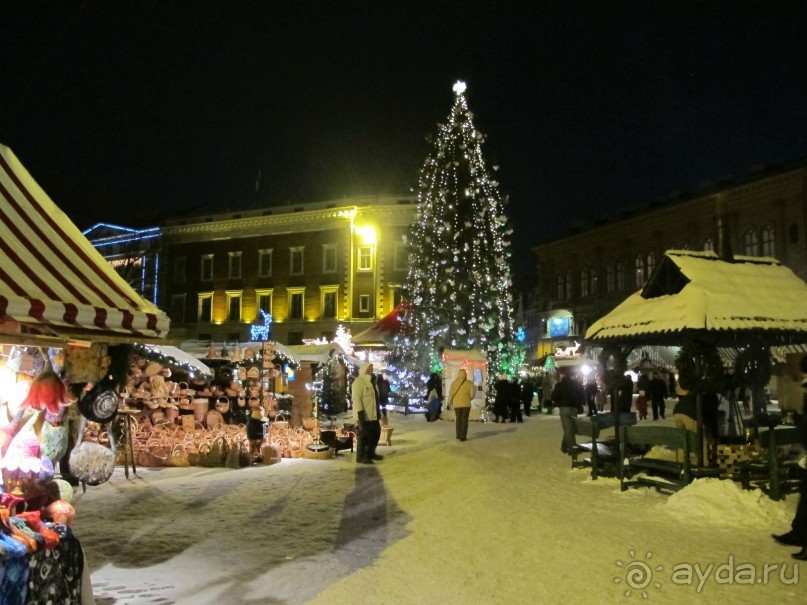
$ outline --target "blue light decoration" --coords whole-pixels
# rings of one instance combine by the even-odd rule
[[[515,337],[516,341],[521,342],[525,342],[527,337],[526,332],[523,328],[519,328],[516,332]]]
[[[567,316],[563,317],[557,317],[549,320],[549,334],[551,338],[565,337],[569,335],[570,329],[570,323],[571,317]]]
[[[265,341],[269,340],[271,332],[271,325],[273,321],[272,315],[260,309],[260,312],[263,317],[264,324],[262,325],[253,324],[250,328],[251,341]]]

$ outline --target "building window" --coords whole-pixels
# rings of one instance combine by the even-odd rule
[[[743,247],[744,255],[749,256],[756,256],[758,252],[758,240],[757,235],[755,231],[750,229],[744,233],[743,238]]]
[[[272,276],[272,267],[273,253],[272,249],[262,249],[258,251],[258,275],[261,277],[268,277]]]
[[[258,310],[263,311],[268,314],[272,314],[273,290],[256,290],[256,302]]]
[[[186,295],[184,294],[173,294],[171,297],[171,315],[170,315],[172,322],[181,323],[185,321],[185,303]]]
[[[337,292],[336,288],[327,290],[323,290],[321,294],[321,304],[322,312],[321,317],[324,319],[335,319],[337,316]]]
[[[409,261],[409,246],[405,244],[395,244],[394,257],[394,269],[399,271],[408,269]]]
[[[242,293],[240,292],[227,292],[227,320],[232,322],[241,320],[242,300]]]
[[[302,275],[304,272],[304,247],[292,247],[290,250],[290,275]]]
[[[359,296],[359,313],[370,313],[370,294],[363,294]]]
[[[303,344],[303,332],[291,331],[288,334],[288,345],[299,345]]]
[[[626,289],[625,272],[625,268],[624,264],[619,260],[616,264],[616,287],[617,291],[623,291]]]
[[[201,294],[198,295],[198,322],[212,322],[212,293],[207,293]]]
[[[595,296],[598,294],[598,279],[597,270],[592,267],[589,272],[590,286],[590,293]]]
[[[571,272],[567,272],[566,277],[566,282],[565,286],[566,296],[567,300],[572,300],[573,296],[572,275]]]
[[[798,226],[795,222],[789,226],[789,240],[790,244],[797,244],[799,240],[799,235]]]
[[[211,281],[213,278],[213,254],[207,254],[201,256],[201,264],[200,281]]]
[[[771,226],[766,226],[762,228],[760,240],[761,255],[767,257],[775,257],[775,239],[774,228]]]
[[[358,270],[363,271],[367,271],[372,270],[372,246],[358,246]]]
[[[241,279],[241,262],[242,254],[239,250],[238,252],[229,252],[229,270],[228,275],[230,279]]]
[[[616,287],[615,280],[615,266],[611,263],[606,263],[606,292],[610,293],[614,292]]]
[[[635,287],[640,288],[644,285],[645,279],[645,268],[643,259],[641,255],[638,255],[635,260]]]
[[[589,293],[589,275],[588,270],[584,268],[580,272],[580,297],[588,297]]]
[[[564,276],[560,273],[558,273],[556,279],[556,290],[557,300],[561,301],[565,300],[565,280]]]
[[[323,244],[323,273],[333,273],[337,271],[337,249],[336,244]]]
[[[714,251],[714,244],[712,239],[710,238],[706,238],[703,245],[703,250],[706,251]]]
[[[304,297],[304,291],[289,291],[289,319],[303,319]]]
[[[174,259],[173,266],[173,279],[175,284],[184,284],[186,281],[186,257],[178,257]]]

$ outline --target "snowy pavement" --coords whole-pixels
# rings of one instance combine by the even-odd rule
[[[84,547],[98,604],[332,604],[336,603],[409,604],[657,603],[730,602],[734,605],[802,602],[807,580],[807,564],[792,561],[789,549],[774,544],[769,533],[786,531],[795,509],[795,495],[782,502],[772,502],[758,492],[741,492],[731,481],[701,480],[670,498],[644,488],[621,493],[616,479],[590,480],[587,470],[571,470],[568,457],[559,452],[560,425],[557,417],[531,416],[522,424],[471,423],[468,442],[456,441],[452,422],[427,423],[421,415],[392,415],[392,446],[378,448],[387,458],[374,466],[356,466],[349,451],[332,460],[286,460],[270,467],[143,469],[127,481],[119,468],[111,482],[77,495],[75,530]]]

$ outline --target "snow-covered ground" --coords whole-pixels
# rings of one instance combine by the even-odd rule
[[[471,423],[468,442],[456,441],[452,422],[426,423],[422,416],[392,415],[392,446],[378,448],[387,458],[374,466],[356,465],[349,451],[332,460],[286,460],[274,466],[240,469],[175,468],[143,470],[127,481],[119,468],[111,482],[77,495],[75,530],[84,547],[98,603],[267,604],[415,604],[652,603],[729,602],[733,604],[802,603],[807,585],[807,565],[792,560],[791,549],[775,545],[769,534],[788,530],[798,496],[774,503],[758,492],[742,492],[732,481],[700,480],[670,498],[645,488],[620,492],[616,479],[591,480],[586,469],[571,469],[568,457],[559,453],[560,427],[558,416],[531,416],[522,424]]]

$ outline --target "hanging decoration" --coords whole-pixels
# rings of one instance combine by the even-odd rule
[[[716,347],[711,344],[689,341],[683,345],[675,361],[675,365],[678,372],[678,384],[685,390],[697,393],[720,392],[725,371],[719,354]]]

